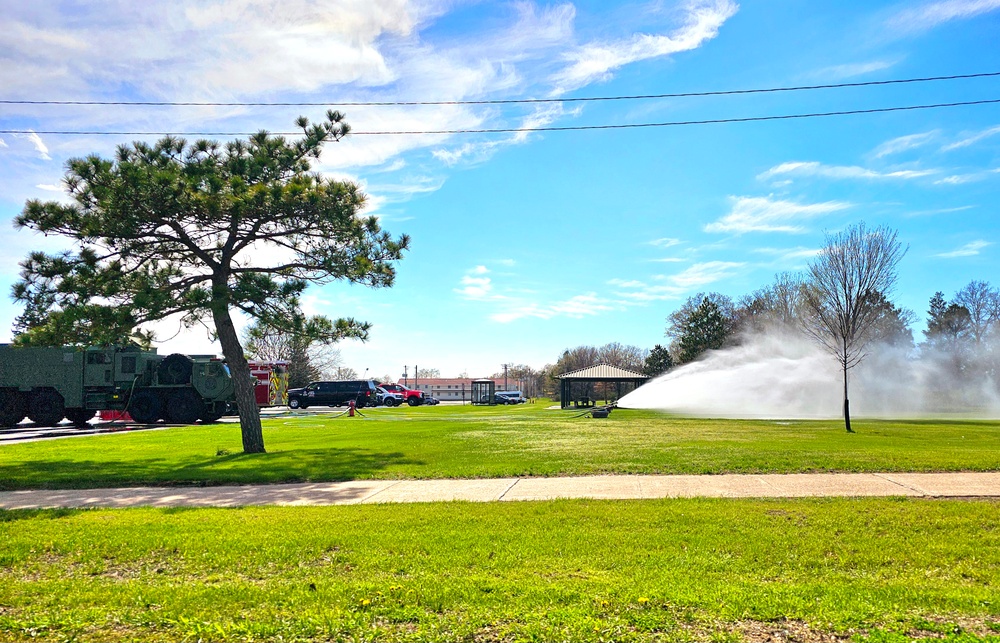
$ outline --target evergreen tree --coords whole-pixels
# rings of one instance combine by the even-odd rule
[[[643,369],[643,374],[650,377],[654,377],[666,372],[674,366],[673,359],[668,349],[658,344],[648,353]]]
[[[311,125],[305,117],[296,121],[304,135],[295,142],[264,132],[223,145],[206,139],[191,143],[169,136],[152,145],[141,142],[119,147],[114,160],[93,156],[69,161],[65,183],[73,203],[29,201],[14,223],[43,233],[66,236],[76,244],[77,254],[46,255],[36,251],[22,262],[21,282],[14,287],[14,296],[31,309],[23,330],[29,344],[38,338],[57,343],[73,338],[89,344],[128,337],[142,324],[176,315],[187,325],[210,324],[233,374],[245,453],[265,451],[254,387],[232,315],[237,310],[269,326],[308,328],[298,302],[307,285],[341,279],[376,287],[392,285],[395,264],[408,244],[408,237],[391,238],[374,216],[361,216],[366,196],[352,183],[326,178],[310,170],[326,142],[340,140],[350,130],[340,113],[331,111],[324,122]],[[325,342],[347,337],[366,338],[369,325],[348,318],[313,328]]]
[[[690,362],[696,359],[706,351],[721,348],[729,335],[729,324],[716,303],[710,299],[706,297],[689,316],[677,340],[678,362],[682,364]]]

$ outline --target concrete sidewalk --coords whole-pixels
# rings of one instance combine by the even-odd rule
[[[425,480],[362,480],[342,482],[208,487],[154,487],[80,490],[33,490],[0,492],[0,509],[72,508],[91,507],[232,507],[252,505],[336,505],[449,501],[471,501],[475,502],[545,500],[558,498],[639,499],[690,497],[747,498],[843,497],[872,497],[901,496],[935,498],[950,497],[971,498],[1000,497],[1000,472],[978,473],[930,473],[711,475],[609,475],[578,477]]]

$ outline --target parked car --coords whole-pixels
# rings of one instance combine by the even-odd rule
[[[413,406],[420,405],[423,401],[424,394],[421,391],[407,388],[397,383],[381,383],[380,386],[387,390],[401,395],[408,405]]]
[[[440,400],[430,395],[423,395],[423,405],[435,405],[440,404]]]
[[[386,389],[382,386],[376,388],[376,404],[391,407],[401,405],[404,401],[404,397],[400,394]]]
[[[293,409],[304,408],[311,406],[342,406],[353,400],[357,407],[374,406],[376,402],[376,383],[372,380],[341,380],[339,381],[326,381],[314,382],[302,388],[290,389],[288,393],[288,406]]]
[[[526,402],[526,399],[522,395],[520,391],[496,391],[495,397],[498,404],[517,404]]]

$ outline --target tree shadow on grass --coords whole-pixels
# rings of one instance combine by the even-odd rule
[[[424,463],[407,457],[402,452],[377,452],[353,448],[334,448],[279,451],[261,454],[228,454],[213,456],[177,458],[116,459],[112,456],[102,459],[81,460],[77,459],[22,461],[8,465],[0,464],[0,490],[6,491],[26,489],[76,489],[143,486],[201,486],[343,481],[347,480],[377,478],[379,473],[397,465],[419,465]]]

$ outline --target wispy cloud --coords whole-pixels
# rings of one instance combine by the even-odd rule
[[[866,180],[889,179],[909,180],[919,178],[938,173],[938,170],[900,170],[884,172],[858,166],[842,166],[828,165],[817,162],[796,162],[783,163],[773,167],[757,176],[758,180],[764,181],[779,176],[815,176],[836,179],[862,179]]]
[[[769,197],[729,197],[732,204],[731,212],[715,222],[709,224],[704,227],[705,232],[735,233],[760,232],[802,233],[808,230],[798,222],[853,207],[851,203],[840,201],[830,201],[812,204],[802,204],[785,200],[776,200]]]
[[[983,240],[976,240],[965,245],[955,250],[934,255],[940,258],[954,258],[967,257],[979,255],[981,250],[994,244]]]
[[[649,282],[635,280],[611,279],[608,284],[617,288],[616,296],[633,304],[643,304],[654,301],[676,299],[693,290],[736,275],[745,264],[740,262],[711,261],[695,264],[680,272],[672,275],[657,275]]]
[[[970,135],[956,142],[943,146],[941,151],[950,151],[970,146],[984,139],[1000,134],[1000,124]]]
[[[51,160],[48,147],[38,134],[33,131],[27,134],[17,134],[11,135],[17,138],[25,138],[32,144],[39,158],[43,160]]]
[[[945,177],[934,182],[935,184],[944,185],[959,185],[983,180],[996,177],[1000,172],[1000,168],[964,174],[958,174]]]
[[[493,320],[500,323],[508,323],[526,318],[533,318],[546,320],[558,317],[582,318],[592,316],[617,309],[614,305],[595,293],[591,292],[549,304],[527,303],[515,305],[489,316]]]
[[[794,259],[811,258],[816,256],[823,251],[818,248],[808,248],[800,246],[793,248],[779,248],[763,247],[754,249],[752,252],[780,257],[782,259]]]
[[[868,61],[870,62],[844,64],[831,66],[823,68],[810,75],[814,77],[832,80],[840,80],[859,76],[879,71],[893,67],[897,63],[888,61]]]
[[[676,246],[681,244],[683,242],[679,239],[675,238],[660,238],[648,242],[648,244],[658,247],[665,248]]]
[[[914,211],[906,213],[905,216],[909,217],[930,216],[964,211],[967,210],[972,209],[977,206],[969,205],[962,206],[947,208],[943,208],[923,210]]]
[[[698,48],[705,42],[716,37],[721,26],[738,11],[738,5],[730,0],[702,0],[693,2],[686,7],[686,21],[682,26],[669,35],[639,34],[627,39],[609,42],[587,44],[565,55],[568,65],[551,79],[555,87],[552,95],[559,95],[591,83],[609,79],[613,71],[627,64]]]
[[[448,166],[453,166],[461,162],[472,164],[482,163],[488,160],[498,151],[504,147],[528,142],[531,131],[518,131],[503,139],[469,143],[453,148],[440,148],[432,151],[432,156]],[[538,108],[531,114],[523,118],[518,125],[519,129],[528,130],[547,126],[559,118],[569,115],[578,115],[581,111],[580,107],[570,110],[564,109],[561,103],[558,103]]]
[[[929,142],[937,135],[937,131],[920,133],[908,135],[895,138],[885,142],[880,145],[875,149],[874,154],[876,158],[882,158],[889,155],[896,154],[923,146]]]
[[[930,29],[940,24],[954,20],[971,18],[989,12],[1000,9],[1000,0],[943,0],[926,3],[905,9],[890,18],[888,24],[890,28],[905,32],[914,32]]]

